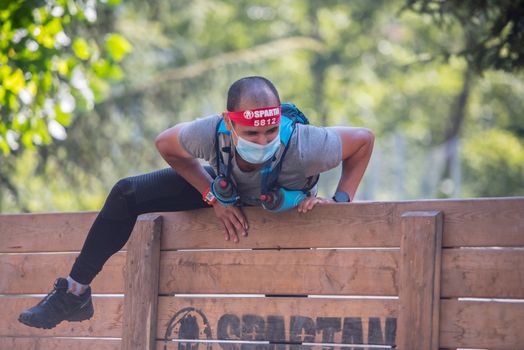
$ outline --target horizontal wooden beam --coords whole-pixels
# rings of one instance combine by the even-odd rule
[[[314,345],[308,344],[304,345],[292,344],[248,344],[244,342],[219,343],[185,343],[181,343],[173,341],[162,341],[158,340],[156,343],[156,350],[225,350],[223,349],[232,350],[369,350],[389,350],[394,349],[390,346],[384,346],[384,347],[376,345],[371,348],[364,348],[360,346],[350,346],[346,344],[320,344]],[[452,350],[450,349],[442,349],[445,350]]]
[[[53,284],[57,277],[67,277],[78,253],[60,253],[54,254],[22,253],[0,255],[0,294],[46,294],[53,288]],[[125,252],[119,252],[111,257],[105,264],[103,269],[97,276],[92,285],[92,289],[94,293],[103,294],[122,294],[124,291],[124,276]]]
[[[293,210],[283,213],[270,213],[257,208],[244,208],[250,226],[248,238],[241,238],[238,244],[224,241],[221,227],[212,210],[204,209],[187,212],[163,213],[165,231],[163,237],[162,250],[187,249],[258,248],[364,247],[400,247],[400,218],[403,213],[409,211],[440,211],[444,213],[443,234],[443,247],[481,246],[524,246],[524,221],[520,215],[524,210],[524,197],[502,198],[451,200],[428,200],[397,202],[375,202],[319,205],[310,212],[303,214]]]
[[[0,337],[0,349],[13,350],[54,350],[63,349],[86,350],[121,350],[121,339],[108,339],[64,338],[42,337],[27,337],[22,338],[18,337]]]
[[[306,213],[298,213],[295,209],[282,213],[272,213],[256,208],[243,208],[249,224],[248,238],[240,238],[240,243],[234,244],[224,240],[221,228],[212,210],[205,209],[188,212],[164,213],[165,227],[162,243],[162,250],[183,249],[216,248],[299,248],[322,247],[346,247],[350,246],[363,247],[399,247],[399,237],[392,220],[392,216],[394,207],[383,203],[368,203],[364,204],[339,204],[317,206],[313,211]]]
[[[224,241],[220,227],[211,210],[204,209],[189,212],[163,213],[166,233],[162,242],[162,249],[234,248],[279,248],[340,247],[399,247],[401,234],[398,230],[399,216],[406,211],[420,211],[435,210],[445,212],[443,239],[443,247],[478,246],[524,246],[524,226],[520,214],[524,209],[524,197],[506,198],[410,201],[400,202],[358,202],[345,205],[320,205],[311,212],[302,215],[294,211],[278,214],[270,213],[254,208],[244,208],[251,225],[249,238],[241,240],[239,244]],[[76,213],[6,214],[0,215],[0,252],[49,252],[80,251],[90,226],[96,217],[96,212]],[[285,219],[289,225],[279,225]]]
[[[221,298],[159,297],[159,306],[157,339],[162,340],[180,339],[223,340],[252,340],[281,342],[299,342],[373,344],[394,344],[396,334],[397,300],[371,299],[300,298],[293,297],[279,298]]]
[[[43,298],[39,297],[12,297],[0,296],[0,307],[2,311],[2,317],[0,317],[0,337],[26,337],[30,336],[43,337],[115,337],[120,338],[122,333],[123,301],[123,297],[94,297],[93,300],[95,313],[93,318],[89,320],[80,322],[63,322],[54,328],[47,330],[30,327],[18,322],[18,316],[24,310],[37,304]]]
[[[159,294],[188,293],[244,293],[267,294],[326,294],[359,295],[397,295],[397,275],[399,254],[398,250],[284,250],[279,251],[258,250],[254,251],[187,251],[165,252],[161,253]]]
[[[81,212],[77,213],[51,213],[29,214],[8,214],[0,215],[0,253],[11,252],[59,252],[80,251],[89,229],[96,217],[97,212]]]
[[[515,349],[521,349],[524,343],[524,302],[471,301],[441,300],[440,333],[440,347],[450,348]]]
[[[524,299],[524,248],[477,248],[473,249],[442,249],[442,275],[441,296],[450,298],[463,297],[492,298],[505,298]]]
[[[524,269],[524,255],[522,250],[511,248],[505,248],[495,249],[487,248],[485,249],[444,249],[442,253],[442,276],[441,297],[518,298],[524,298],[524,281],[519,275]],[[67,276],[77,253],[51,254],[31,254],[0,255],[0,275],[4,277],[0,281],[0,294],[46,294],[52,287],[53,281],[59,276]],[[123,273],[125,262],[125,252],[120,252],[111,257],[92,284],[92,291],[99,294],[124,293],[124,280]],[[179,284],[185,284],[180,280]]]

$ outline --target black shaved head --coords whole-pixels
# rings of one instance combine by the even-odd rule
[[[235,111],[242,110],[241,106],[250,105],[250,108],[257,108],[280,105],[280,100],[278,92],[272,82],[263,77],[257,76],[251,76],[240,79],[233,83],[229,89],[227,99],[227,111]]]

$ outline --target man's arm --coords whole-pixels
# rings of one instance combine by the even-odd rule
[[[201,193],[205,191],[213,180],[211,176],[207,173],[198,160],[191,156],[182,146],[179,141],[180,130],[188,123],[181,123],[164,131],[158,135],[155,141],[156,146],[163,159],[196,189]]]
[[[339,135],[341,141],[342,161],[342,173],[336,191],[342,191],[348,193],[352,201],[353,200],[359,184],[366,169],[372,153],[374,142],[374,134],[368,129],[363,128],[341,127],[329,127]],[[298,211],[304,213],[312,209],[317,203],[327,203],[332,202],[332,199],[327,199],[316,197],[307,197],[298,205]]]
[[[339,134],[341,142],[342,154],[342,174],[336,191],[342,191],[348,193],[351,199],[354,199],[356,192],[371,157],[374,143],[374,134],[368,129],[363,128],[341,127],[330,127]]]
[[[201,193],[207,190],[213,180],[197,159],[196,159],[184,149],[180,143],[179,136],[182,129],[187,123],[181,123],[159,134],[155,141],[156,146],[159,152],[166,162],[179,174],[196,189]],[[248,224],[246,219],[240,208],[233,206],[226,207],[217,202],[213,206],[216,215],[219,219],[224,227],[226,240],[232,239],[235,243],[239,241],[238,235],[240,232],[243,236],[247,236]]]

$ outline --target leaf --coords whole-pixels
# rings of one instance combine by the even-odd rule
[[[110,86],[107,81],[104,80],[97,77],[98,76],[93,76],[90,80],[90,87],[93,92],[95,100],[95,102],[100,102],[102,101],[109,96],[110,90]]]
[[[101,2],[105,2],[110,6],[115,6],[120,4],[121,2],[121,0],[104,0]]]
[[[34,149],[34,146],[32,141],[33,133],[34,132],[29,131],[25,133],[24,133],[21,138],[22,143],[26,148],[30,149]]]
[[[72,47],[74,52],[77,57],[83,60],[88,60],[91,54],[89,46],[86,40],[82,38],[76,38],[73,43]]]
[[[9,94],[8,99],[8,104],[10,108],[10,109],[14,110],[18,110],[20,108],[20,104],[19,103],[16,95],[14,94]]]
[[[18,68],[11,74],[4,77],[4,81],[3,84],[6,90],[11,90],[14,94],[18,94],[19,91],[25,87],[25,80],[24,75],[22,70]]]
[[[52,71],[45,71],[47,72],[43,73],[40,84],[41,88],[43,94],[47,93],[51,88],[53,83],[53,76],[51,72]]]
[[[117,81],[121,80],[123,77],[123,72],[121,68],[117,64],[113,64],[107,60],[100,60],[93,64],[93,69],[98,77],[105,79],[109,78],[110,79]]]
[[[111,58],[117,62],[120,62],[132,49],[132,45],[122,36],[118,34],[112,34],[108,35],[105,40],[105,46]]]
[[[5,156],[9,155],[11,151],[9,146],[6,140],[0,135],[0,149]]]
[[[67,127],[71,124],[72,118],[72,114],[70,113],[65,113],[60,109],[59,105],[55,105],[55,120],[59,123],[65,127]]]
[[[59,74],[63,76],[67,76],[69,72],[68,62],[66,60],[62,59],[58,59],[57,62],[56,67]]]

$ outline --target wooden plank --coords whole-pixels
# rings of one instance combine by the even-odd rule
[[[255,208],[244,208],[250,222],[250,236],[237,244],[225,241],[212,211],[207,209],[185,212],[163,214],[166,230],[161,249],[226,248],[236,247],[281,248],[372,246],[399,247],[400,233],[398,227],[399,217],[402,212],[413,210],[438,210],[445,213],[443,245],[447,247],[466,246],[524,246],[524,222],[519,215],[524,209],[524,197],[508,198],[473,199],[463,200],[438,200],[403,202],[380,202],[320,205],[310,213],[300,214],[294,211],[278,214],[269,213]],[[0,216],[0,252],[79,251],[97,212],[80,213],[10,214]],[[289,225],[278,225],[281,220],[286,220]]]
[[[409,350],[427,349],[432,350],[438,350],[440,285],[441,250],[442,240],[442,214],[438,212],[406,212],[402,217],[401,257],[399,289],[399,324],[398,341],[400,349]]]
[[[108,339],[64,338],[48,338],[32,337],[28,338],[8,337],[0,337],[0,349],[19,350],[61,350],[65,349],[84,350],[90,350],[94,349],[99,350],[121,350],[121,339]]]
[[[442,253],[442,283],[441,296],[446,297],[508,298],[519,299],[524,299],[524,249],[518,248],[502,248],[496,249],[486,248],[484,249],[444,249]]]
[[[524,342],[524,302],[515,303],[509,302],[499,302],[493,301],[489,302],[446,300],[441,300],[440,347],[457,348],[522,349]]]
[[[513,246],[524,247],[524,221],[522,217],[524,210],[524,197],[511,197],[509,198],[485,198],[461,200],[437,200],[400,202],[396,213],[402,213],[406,211],[440,211],[444,214],[442,246],[447,247],[480,246]]]
[[[97,214],[96,212],[82,212],[80,213],[52,213],[30,214],[8,214],[0,215],[0,252],[55,252],[78,251],[81,249],[90,227],[94,220]]]
[[[162,250],[179,249],[222,248],[298,248],[321,247],[345,247],[349,246],[364,247],[372,246],[399,247],[399,236],[395,229],[392,217],[394,206],[384,203],[330,204],[318,206],[312,211],[306,214],[292,210],[282,213],[272,213],[256,208],[243,208],[249,223],[249,234],[247,238],[240,237],[240,243],[234,244],[224,240],[222,230],[216,217],[211,209],[204,209],[187,212],[163,213],[164,219],[164,232],[162,242]]]
[[[79,322],[63,322],[53,329],[47,330],[30,327],[24,325],[18,321],[19,314],[24,310],[37,304],[41,299],[41,297],[16,297],[2,296],[0,299],[0,313],[2,316],[0,319],[0,336],[20,337],[31,336],[51,337],[55,336],[66,337],[120,337],[122,331],[123,297],[93,297],[95,313],[93,318],[87,321]]]
[[[23,253],[19,254],[12,254],[0,255],[0,294],[36,294],[47,293],[53,288],[53,284],[58,276],[66,277],[69,273],[72,265],[78,253],[37,254],[33,253],[27,254]],[[119,252],[111,257],[104,266],[103,270],[97,276],[92,285],[93,293],[115,293],[120,294],[124,292],[124,279],[123,272],[125,261],[125,252]]]
[[[260,250],[256,251],[169,251],[161,253],[159,294],[188,293],[227,293],[294,294],[378,295],[397,295],[397,275],[399,255],[399,250],[283,250],[279,251]]]
[[[122,349],[129,350],[139,349],[150,350],[155,348],[156,321],[157,305],[160,250],[161,220],[160,216],[143,216],[138,222],[133,233],[127,254],[126,271],[124,320]]]
[[[405,211],[440,211],[444,213],[443,238],[443,246],[448,247],[473,246],[524,246],[524,221],[521,215],[524,210],[524,196],[511,198],[499,198],[456,200],[435,200],[392,202],[372,202],[344,204],[329,204],[319,205],[311,212],[304,214],[293,210],[283,213],[270,213],[257,208],[244,208],[250,226],[248,238],[240,238],[239,244],[224,241],[222,232],[212,209],[203,209],[189,212],[163,213],[165,233],[162,240],[162,250],[185,249],[246,248],[298,248],[321,247],[398,247],[400,243],[400,216]]]
[[[279,342],[293,342],[363,344],[396,344],[396,321],[398,306],[397,300],[377,299],[295,298],[291,297],[279,298],[230,298],[160,297],[157,338],[162,341],[173,339],[232,340],[253,340]],[[228,350],[239,348],[224,344]]]
[[[224,348],[234,350],[339,350],[382,350],[395,349],[390,346],[373,346],[373,348],[365,348],[359,345],[353,346],[339,344],[319,345],[276,344],[257,344],[235,343],[227,343],[229,344],[221,343],[210,344],[202,343],[184,343],[180,344],[174,341],[157,341],[157,345],[156,350],[223,350]],[[452,350],[450,349],[440,349],[443,350]]]
[[[182,343],[171,341],[157,341],[156,350],[223,350],[224,348],[234,350],[339,350],[382,350],[395,349],[391,346],[374,346],[371,348],[365,348],[361,346],[351,346],[339,344],[308,345],[286,344],[257,344],[235,343],[216,343],[212,344],[202,343]],[[450,349],[440,349],[443,350],[452,350]]]

